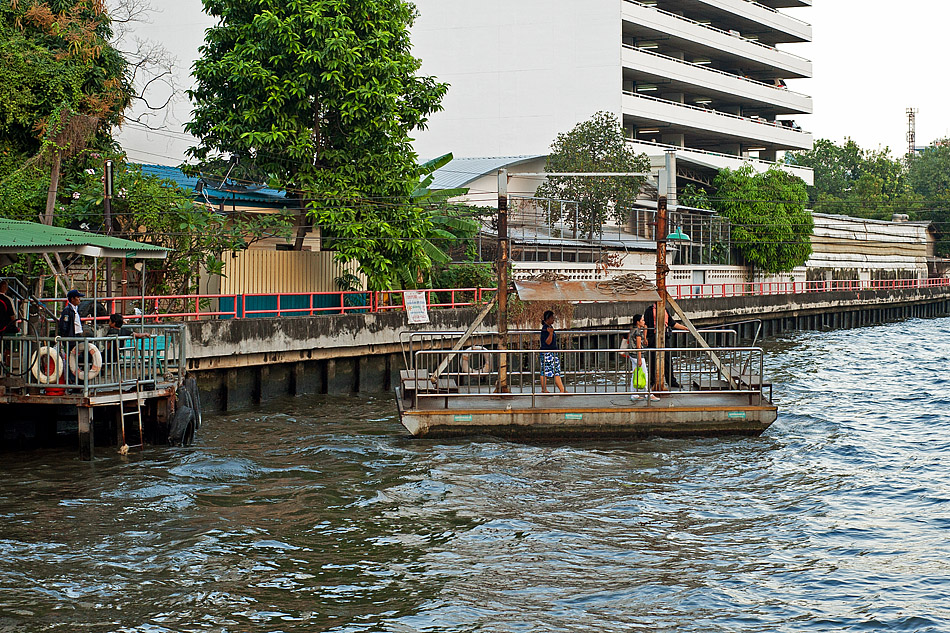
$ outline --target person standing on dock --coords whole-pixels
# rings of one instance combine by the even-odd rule
[[[0,336],[14,336],[19,334],[19,320],[14,302],[7,294],[9,288],[7,279],[4,279],[0,281]]]
[[[647,364],[644,362],[642,349],[648,347],[647,334],[647,327],[643,315],[637,313],[633,318],[633,323],[629,332],[625,337],[625,348],[631,350],[625,354],[631,364],[630,375],[630,391],[634,392],[646,387],[646,377],[650,375]],[[641,394],[631,393],[630,401],[637,401],[641,398]],[[638,384],[637,371],[642,368],[642,378],[643,382]],[[659,401],[658,397],[650,393],[647,398],[652,401]]]
[[[647,338],[649,347],[655,349],[657,340],[657,331],[656,318],[657,304],[651,304],[645,312],[644,317],[648,334]],[[681,323],[673,320],[669,308],[664,312],[665,342],[665,348],[673,347],[672,342],[672,330],[681,330],[688,331],[687,327]],[[681,388],[680,384],[673,374],[673,369],[669,351],[659,352],[664,354],[665,378],[666,385],[671,388]],[[648,365],[655,369],[659,353],[655,351],[649,353]],[[651,373],[652,390],[658,390],[655,375]]]
[[[75,288],[67,292],[67,302],[59,319],[57,327],[57,335],[62,338],[83,338],[83,327],[78,307],[84,294]],[[78,380],[69,367],[69,360],[73,343],[65,342],[63,352],[66,362],[67,384],[77,385]]]
[[[548,393],[547,386],[547,378],[552,378],[558,390],[562,393],[566,392],[561,376],[561,369],[559,357],[554,351],[558,349],[556,332],[553,326],[555,320],[553,311],[549,310],[544,313],[541,326],[540,335],[541,363],[541,393]]]
[[[71,338],[80,338],[83,334],[83,328],[78,309],[81,299],[85,295],[76,289],[73,289],[67,292],[67,302],[59,319],[57,336]]]

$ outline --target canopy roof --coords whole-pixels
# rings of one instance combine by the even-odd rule
[[[69,253],[100,258],[165,259],[169,253],[168,249],[154,245],[72,229],[49,226],[43,224],[0,218],[0,254],[39,253]]]

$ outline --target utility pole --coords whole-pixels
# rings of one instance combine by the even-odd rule
[[[497,322],[497,328],[499,337],[498,348],[501,352],[499,356],[498,379],[496,393],[510,393],[507,378],[507,338],[508,334],[507,317],[508,281],[508,233],[507,228],[508,192],[508,173],[506,169],[500,169],[498,173],[498,213],[497,218],[498,250],[496,258],[496,269],[498,281],[497,300],[498,305]]]
[[[667,299],[666,280],[669,269],[666,262],[667,226],[667,199],[666,195],[659,195],[658,200],[655,233],[655,240],[657,245],[656,266],[656,284],[659,300],[656,305],[654,317],[656,348],[655,361],[656,383],[658,391],[665,391],[665,352],[659,351],[666,347],[665,333],[666,329],[666,315]]]
[[[906,112],[908,119],[908,130],[907,134],[908,150],[908,158],[913,157],[916,153],[916,115],[919,109],[913,108],[907,108]]]
[[[112,203],[114,176],[113,169],[114,165],[112,160],[106,160],[104,166],[104,195],[103,204],[106,235],[111,236],[113,232],[112,213]],[[105,258],[106,276],[106,297],[113,297],[112,284],[112,265],[111,258]]]

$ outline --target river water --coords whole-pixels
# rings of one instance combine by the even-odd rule
[[[447,441],[414,441],[401,429],[390,397],[317,397],[286,400],[256,411],[206,418],[196,445],[189,449],[152,448],[127,458],[108,454],[87,465],[65,450],[0,454],[0,631],[243,632],[363,631],[516,632],[567,631],[950,631],[950,318],[828,332],[803,332],[765,342],[781,416],[762,438],[525,445],[484,438]]]

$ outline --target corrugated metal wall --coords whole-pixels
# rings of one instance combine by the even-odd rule
[[[235,257],[226,256],[224,260],[224,274],[221,280],[219,294],[290,293],[334,292],[340,290],[334,280],[345,272],[358,275],[365,289],[365,278],[357,272],[358,264],[352,261],[344,265],[336,261],[333,252],[247,250],[236,253]]]

